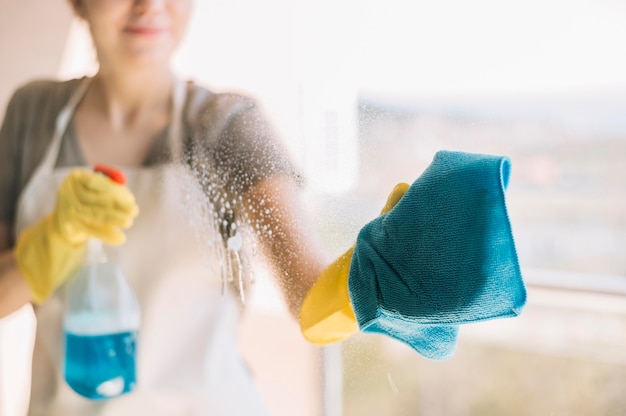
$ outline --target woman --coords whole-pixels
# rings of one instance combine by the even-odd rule
[[[122,415],[126,414],[175,415],[248,415],[265,414],[247,371],[237,355],[235,337],[239,309],[236,297],[223,291],[219,252],[238,260],[238,223],[243,222],[261,231],[256,236],[275,269],[291,311],[296,314],[307,291],[326,263],[306,228],[298,201],[297,175],[283,148],[254,102],[246,97],[214,93],[196,84],[179,82],[170,69],[170,59],[185,30],[192,8],[192,0],[70,0],[75,13],[89,25],[100,67],[95,77],[60,82],[44,81],[31,83],[17,90],[8,106],[0,137],[0,318],[31,302],[36,302],[37,330],[34,353],[30,415]],[[50,246],[52,237],[43,225],[49,212],[61,213],[65,188],[72,179],[81,186],[99,181],[105,198],[119,196],[124,202],[124,219],[101,224],[109,230],[102,235],[87,227],[77,232],[83,250],[85,238],[96,236],[122,245],[119,253],[124,271],[138,295],[143,315],[138,346],[138,386],[135,392],[108,401],[91,401],[76,394],[62,381],[62,297],[56,289],[64,282],[43,280],[44,290],[26,274],[42,265],[28,257],[39,240]],[[128,175],[128,187],[117,187],[89,174],[85,168],[78,175],[75,167],[89,167],[98,163],[119,167]],[[207,272],[207,254],[199,251],[194,230],[202,230],[204,245],[218,255],[208,257],[211,272]],[[187,219],[194,218],[200,221],[190,228]],[[82,251],[66,248],[77,257]]]

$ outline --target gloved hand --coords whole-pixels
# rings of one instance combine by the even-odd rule
[[[349,296],[348,289],[348,278],[354,247],[354,245],[324,270],[307,294],[301,308],[299,317],[301,332],[308,341],[315,344],[323,345],[341,341],[358,332],[359,328]],[[389,195],[386,203],[381,211],[381,215],[390,211],[402,197],[409,187],[407,183],[398,183]]]
[[[53,212],[39,222],[23,231],[18,239],[15,250],[16,262],[32,293],[33,302],[40,303],[44,301],[80,266],[88,239],[92,237],[98,238],[109,244],[116,245],[125,242],[125,236],[122,230],[131,226],[138,210],[134,197],[127,187],[100,173],[76,168],[66,178],[58,190],[56,206]]]
[[[507,157],[440,150],[422,175],[414,181],[391,211],[372,220],[360,229],[353,251],[338,261],[343,267],[322,275],[320,283],[314,286],[302,310],[301,325],[306,338],[316,343],[326,343],[341,340],[357,329],[362,332],[384,334],[405,343],[427,358],[438,360],[448,359],[454,354],[460,325],[480,321],[519,315],[526,301],[526,292],[520,269],[504,197],[510,175],[510,161]],[[339,269],[348,275],[340,275]]]

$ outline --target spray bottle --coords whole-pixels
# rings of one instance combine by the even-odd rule
[[[90,399],[108,399],[133,391],[136,385],[136,345],[140,321],[140,311],[137,299],[125,277],[118,262],[107,257],[101,240],[92,238],[88,243],[85,258],[82,266],[66,286],[67,304],[63,323],[65,336],[65,354],[64,367],[65,379],[69,386],[79,394]],[[97,164],[95,170],[104,174],[117,183],[125,184],[126,179],[122,172]]]

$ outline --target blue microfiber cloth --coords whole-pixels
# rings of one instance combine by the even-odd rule
[[[385,334],[408,344],[425,357],[438,360],[450,358],[455,352],[459,325],[484,320],[518,315],[527,300],[506,207],[504,194],[509,179],[510,161],[507,157],[447,151],[441,151],[436,154],[432,163],[410,187],[392,210],[365,225],[359,233],[351,263],[348,283],[350,299],[361,331]]]

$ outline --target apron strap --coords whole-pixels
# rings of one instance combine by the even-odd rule
[[[42,161],[37,168],[33,176],[44,174],[51,173],[57,161],[63,136],[67,128],[77,106],[82,99],[91,81],[89,77],[84,77],[66,105],[61,111],[57,117],[55,125],[55,129],[53,134],[52,139],[47,148]]]
[[[187,83],[182,80],[177,80],[173,91],[172,104],[172,120],[169,127],[168,136],[168,143],[172,156],[174,162],[180,161],[182,155],[184,134],[183,119],[183,115],[187,92]]]

